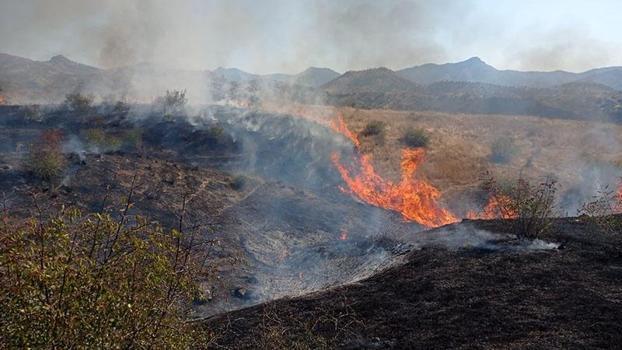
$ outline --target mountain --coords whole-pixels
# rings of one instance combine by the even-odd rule
[[[349,72],[322,86],[326,103],[333,105],[368,109],[425,110],[455,113],[528,115],[574,119],[622,121],[622,92],[605,85],[584,81],[577,81],[549,87],[521,87],[505,86],[486,83],[462,81],[443,81],[430,83],[426,85],[416,85],[385,68],[355,72]],[[474,70],[456,70],[464,80]],[[480,74],[491,70],[480,65]]]
[[[412,91],[418,89],[418,85],[406,79],[401,77],[392,70],[385,68],[374,68],[372,69],[357,71],[349,71],[335,79],[321,86],[322,90],[330,94],[341,94],[364,93],[382,93]]]
[[[9,101],[16,103],[24,102],[35,103],[46,103],[62,99],[65,95],[78,89],[83,89],[94,84],[98,84],[102,79],[103,71],[97,68],[77,63],[62,56],[56,56],[48,61],[36,61],[6,54],[0,54],[0,85]]]
[[[426,64],[398,70],[397,74],[404,78],[420,84],[429,84],[444,81],[459,81],[494,84],[504,86],[547,87],[580,81],[601,84],[622,91],[622,67],[610,67],[591,70],[581,73],[574,73],[562,71],[540,72],[528,72],[512,70],[499,70],[487,64],[478,57],[474,57],[464,61],[455,63],[437,64]]]
[[[313,87],[319,87],[340,76],[341,75],[332,69],[326,68],[310,67],[304,71],[292,77],[291,81],[297,85]]]
[[[396,71],[400,76],[420,84],[429,84],[442,81],[459,81],[485,83],[507,86],[518,86],[545,87],[557,85],[573,81],[579,79],[574,75],[576,74],[562,71],[546,72],[526,72],[510,70],[499,70],[487,64],[478,57],[473,57],[464,61],[456,63],[436,64],[426,64]]]
[[[235,68],[228,68],[218,67],[216,70],[212,71],[212,74],[217,77],[230,81],[235,82],[240,82],[254,80],[259,78],[260,76],[255,74],[249,73],[239,69]]]

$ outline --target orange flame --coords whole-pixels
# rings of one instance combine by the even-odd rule
[[[356,134],[355,134],[349,130],[344,120],[342,115],[337,115],[339,116],[331,121],[331,128],[335,131],[343,135],[352,141],[356,148],[360,148],[360,142]]]
[[[383,178],[377,174],[372,164],[370,155],[360,154],[358,161],[360,165],[359,174],[354,176],[349,171],[341,162],[337,153],[332,154],[332,160],[344,181],[348,185],[349,189],[340,188],[345,192],[350,192],[369,204],[401,213],[404,219],[416,222],[427,227],[436,227],[456,222],[458,218],[448,210],[439,206],[437,202],[440,197],[440,191],[425,180],[414,178],[418,166],[424,161],[425,151],[421,148],[406,148],[402,150],[401,173],[401,181],[396,184]],[[333,129],[350,139],[358,150],[360,143],[356,135],[349,130],[341,115],[330,124]]]
[[[358,160],[359,167],[357,175],[352,175],[350,170],[342,164],[337,153],[333,153],[332,161],[349,189],[339,188],[344,192],[349,192],[365,202],[372,205],[401,213],[405,220],[414,221],[426,227],[437,227],[457,222],[459,218],[447,209],[442,207],[438,204],[441,194],[439,190],[427,181],[415,178],[415,174],[420,164],[424,161],[425,151],[421,148],[402,148],[401,173],[401,181],[396,184],[381,177],[373,168],[371,156],[359,153]],[[473,219],[492,219],[499,218],[506,219],[517,218],[517,213],[510,209],[510,198],[502,195],[496,195],[489,198],[488,202],[481,212],[469,211],[466,218]],[[358,150],[360,147],[360,142],[356,134],[349,130],[342,116],[340,115],[331,121],[331,128],[351,140]],[[618,192],[622,201],[622,183]]]
[[[342,178],[349,187],[349,191],[342,188],[343,191],[352,193],[362,200],[372,205],[399,212],[407,220],[416,222],[427,227],[436,227],[456,222],[458,218],[446,209],[441,207],[437,203],[440,196],[440,191],[426,181],[413,178],[418,166],[423,160],[425,152],[419,148],[413,149],[407,148],[402,150],[402,160],[401,165],[402,177],[400,182],[396,184],[386,180],[377,174],[371,163],[371,158],[367,155],[361,155],[359,160],[360,164],[360,171],[358,175],[353,176],[347,168],[341,164],[338,154],[333,154],[332,159]]]
[[[504,195],[493,195],[488,198],[488,202],[481,212],[477,213],[478,212],[471,211],[467,214],[467,218],[472,219],[480,219],[489,220],[499,218],[506,219],[510,219],[518,217],[517,213],[512,209],[510,207],[511,199]]]

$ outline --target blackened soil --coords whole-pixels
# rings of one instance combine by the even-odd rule
[[[316,348],[368,349],[521,348],[619,348],[622,344],[622,237],[601,232],[581,219],[559,219],[555,225],[557,232],[544,237],[546,241],[561,243],[561,249],[535,252],[519,252],[464,249],[452,251],[440,248],[430,248],[412,251],[404,263],[357,283],[298,298],[283,299],[207,319],[200,325],[218,337],[206,347],[221,348]],[[503,232],[503,222],[471,222],[458,225],[473,225],[494,232]]]

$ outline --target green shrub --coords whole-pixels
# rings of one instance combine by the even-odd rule
[[[502,137],[496,139],[491,146],[491,151],[490,160],[495,163],[506,163],[510,162],[517,152],[517,148],[515,144],[513,139],[506,137]]]
[[[139,217],[115,219],[105,214],[84,215],[77,211],[67,210],[48,219],[32,218],[25,223],[5,217],[0,228],[0,343],[7,348],[93,349],[116,348],[188,348],[196,335],[187,320],[191,303],[197,292],[196,278],[199,264],[194,258],[186,236],[178,231],[166,231],[152,221]]]
[[[403,143],[409,147],[427,147],[429,141],[429,137],[424,129],[418,128],[408,128],[404,133],[401,139],[402,143]]]
[[[65,158],[62,152],[62,144],[63,135],[59,130],[47,130],[42,132],[37,142],[31,145],[25,166],[35,176],[43,180],[49,181],[60,175],[64,169],[66,164]]]
[[[374,120],[366,124],[365,128],[361,131],[361,135],[366,136],[371,136],[380,135],[384,133],[385,127],[386,126],[384,122]]]
[[[76,112],[87,112],[91,109],[94,98],[92,95],[83,95],[79,93],[75,93],[71,94],[67,94],[65,99],[64,104],[69,110]]]

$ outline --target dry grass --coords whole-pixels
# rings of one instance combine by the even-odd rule
[[[360,136],[362,152],[372,154],[375,167],[381,175],[395,181],[400,180],[400,149],[405,146],[399,140],[407,128],[422,128],[430,137],[426,160],[418,174],[425,177],[441,190],[445,203],[457,211],[463,210],[455,203],[464,203],[464,199],[472,199],[478,194],[483,172],[487,172],[500,179],[515,179],[520,175],[530,178],[543,178],[552,175],[558,182],[560,195],[575,187],[585,187],[578,168],[590,169],[593,164],[609,166],[622,172],[622,132],[622,126],[607,123],[545,118],[527,116],[453,114],[434,112],[418,112],[383,110],[369,110],[320,106],[293,105],[276,107],[262,106],[269,111],[298,115],[325,125],[333,118],[342,115],[349,128]],[[492,144],[500,137],[513,138],[516,151],[511,160],[502,164],[496,164],[490,161]],[[383,122],[385,126],[382,138],[364,136],[360,134],[369,123],[374,121]]]

